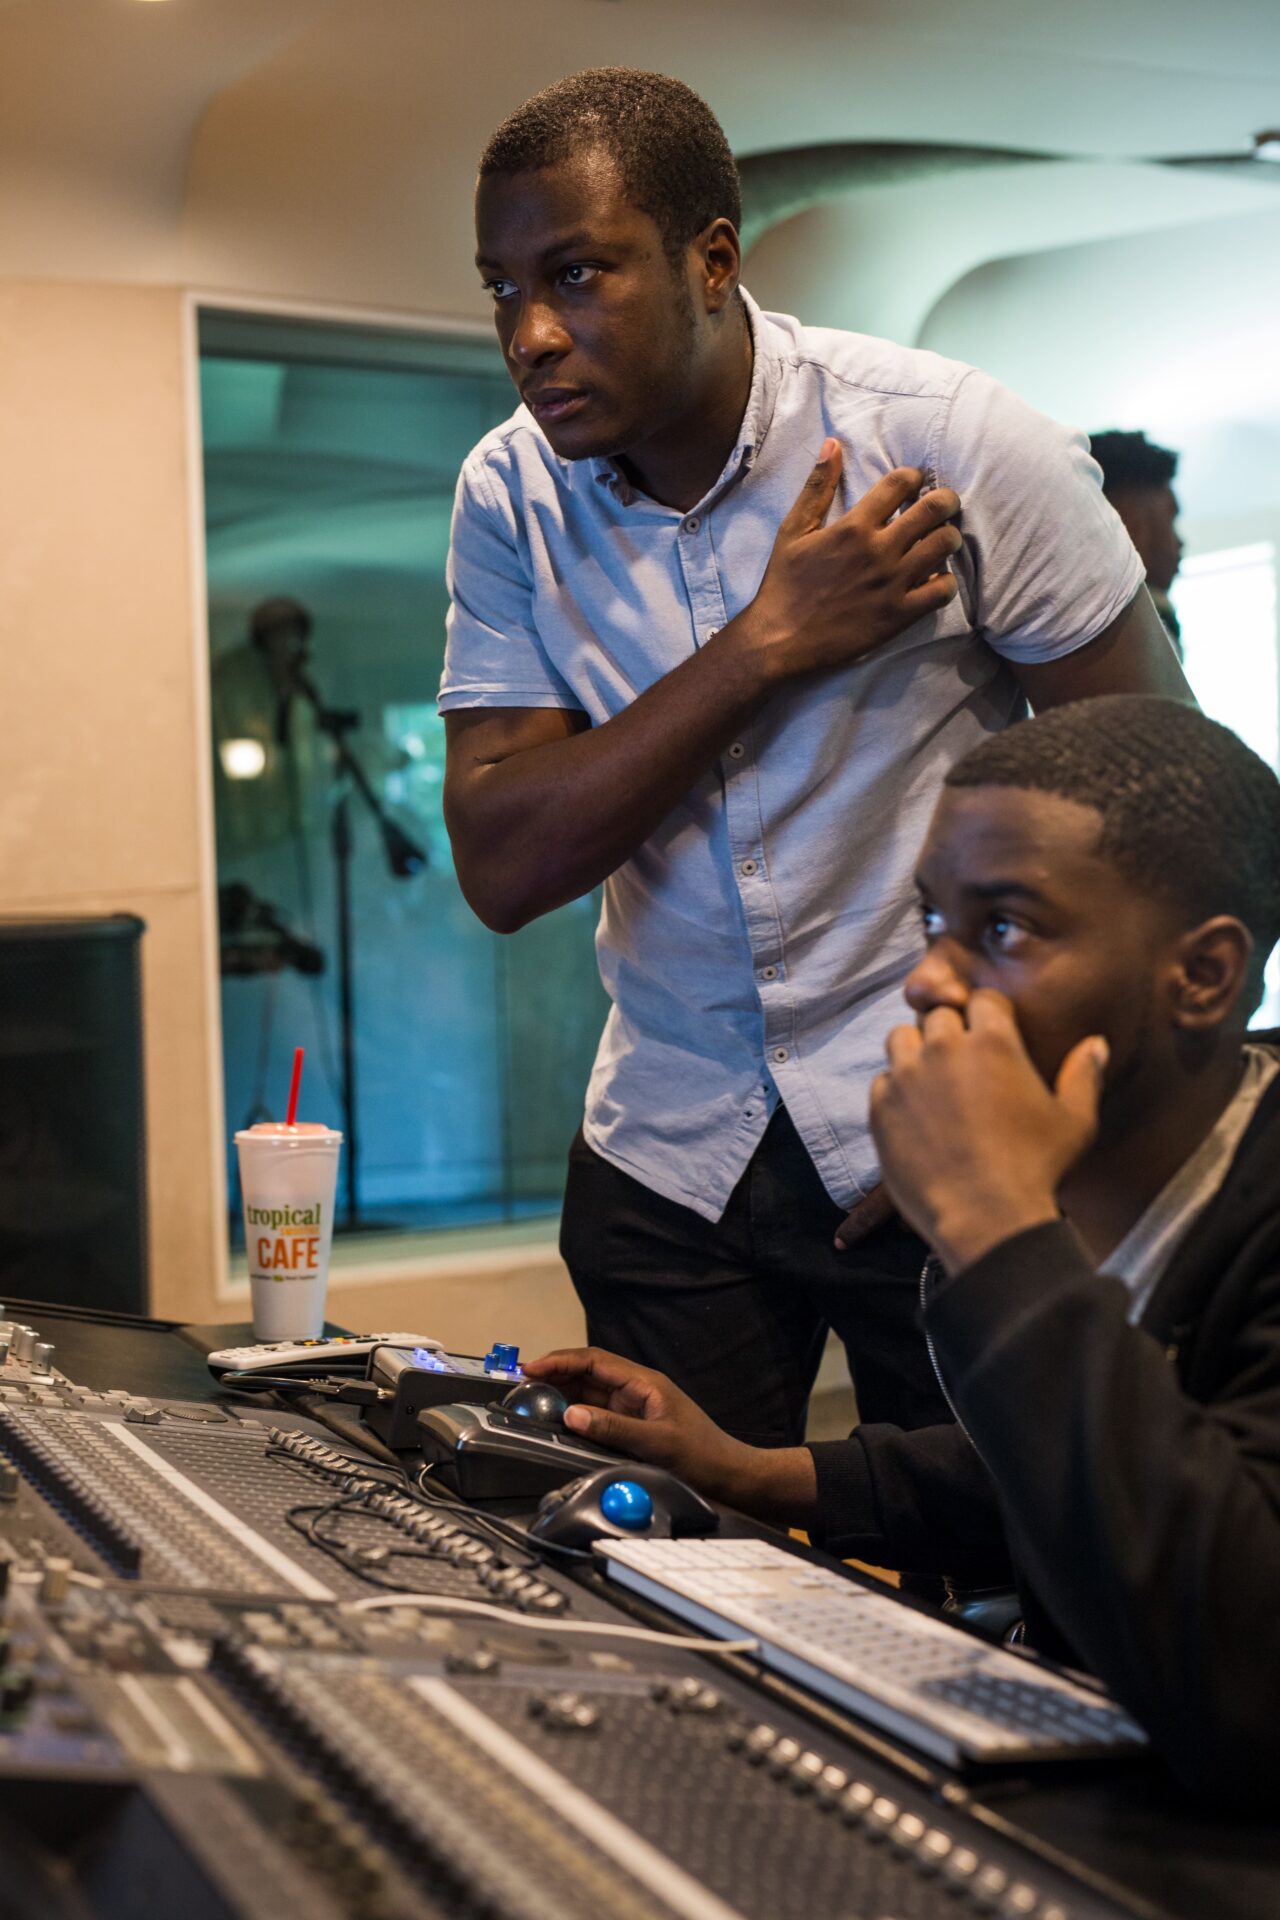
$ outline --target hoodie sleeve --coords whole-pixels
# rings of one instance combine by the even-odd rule
[[[961,1427],[948,1424],[908,1431],[885,1425],[861,1425],[848,1440],[813,1443],[810,1447],[817,1475],[819,1523],[812,1536],[830,1552],[915,1574],[951,1576],[959,1585],[1011,1585],[1013,1578],[1000,1512],[991,1480]]]
[[[1121,1283],[1096,1273],[1070,1227],[1058,1221],[1012,1237],[934,1293],[925,1317],[952,1400],[994,1482],[1019,1575],[1081,1658],[1135,1717],[1187,1787],[1218,1800],[1274,1800],[1280,1767],[1280,1258],[1252,1288],[1250,1312],[1230,1338],[1216,1393],[1206,1405],[1187,1396],[1161,1344],[1127,1320],[1128,1296]]]

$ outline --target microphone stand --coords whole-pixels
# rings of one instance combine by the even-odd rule
[[[293,690],[312,707],[317,726],[331,742],[335,775],[340,783],[332,809],[331,842],[335,868],[341,1051],[341,1095],[346,1143],[344,1183],[344,1224],[348,1232],[360,1225],[358,1173],[359,1153],[355,1032],[355,993],[353,959],[353,920],[350,870],[353,846],[349,801],[352,790],[360,797],[379,828],[389,869],[397,879],[408,879],[423,871],[428,863],[427,853],[388,815],[348,739],[361,722],[358,711],[327,706],[307,671],[305,651],[298,653],[290,664]]]

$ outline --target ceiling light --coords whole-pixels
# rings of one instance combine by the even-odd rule
[[[1254,159],[1280,164],[1280,128],[1259,132],[1255,137]]]
[[[244,737],[225,739],[219,743],[219,756],[224,772],[228,778],[238,780],[258,778],[266,767],[266,753],[263,743],[256,739]]]

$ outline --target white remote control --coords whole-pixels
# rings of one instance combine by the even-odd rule
[[[441,1352],[441,1343],[434,1338],[406,1332],[394,1332],[339,1336],[303,1341],[286,1341],[215,1350],[207,1356],[207,1363],[217,1379],[230,1372],[282,1373],[295,1376],[324,1375],[335,1371],[365,1373],[369,1354],[377,1347],[418,1348]]]

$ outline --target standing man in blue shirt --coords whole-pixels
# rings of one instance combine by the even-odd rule
[[[597,953],[612,1004],[570,1164],[561,1243],[595,1343],[661,1368],[735,1435],[762,1446],[797,1443],[828,1325],[846,1342],[863,1418],[914,1427],[946,1417],[915,1322],[922,1244],[882,1206],[867,1119],[868,1093],[921,932],[911,882],[913,855],[948,766],[1025,711],[1103,692],[1189,694],[1082,438],[1041,417],[980,372],[929,354],[762,313],[739,286],[739,179],[723,130],[696,94],[662,75],[609,68],[571,76],[525,103],[494,135],[480,163],[477,260],[521,407],[467,459],[454,508],[449,642],[440,700],[448,731],[446,812],[464,893],[487,925],[504,932],[604,884]]]

